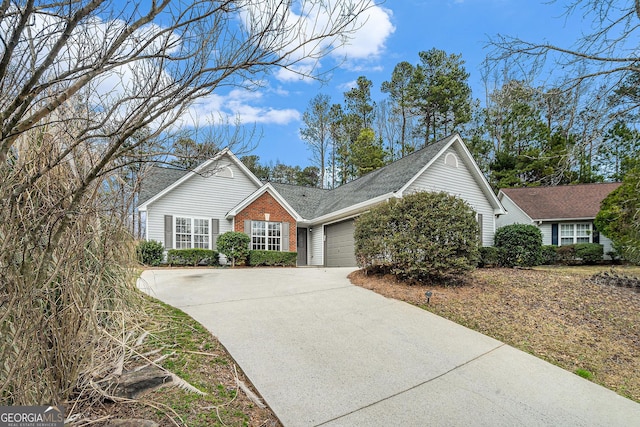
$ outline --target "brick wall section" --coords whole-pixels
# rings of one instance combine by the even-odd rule
[[[265,214],[269,213],[269,222],[289,222],[289,251],[295,252],[297,247],[296,244],[297,235],[296,228],[296,221],[278,201],[269,193],[266,192],[235,216],[235,231],[240,232],[245,232],[244,227],[244,220],[266,221]]]

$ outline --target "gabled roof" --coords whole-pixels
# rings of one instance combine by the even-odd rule
[[[227,147],[219,152],[212,158],[200,164],[192,171],[159,167],[151,168],[145,176],[139,199],[138,210],[144,211],[149,204],[160,198],[187,180],[197,175],[205,174],[220,161],[223,157],[227,157],[239,168],[259,187],[262,183]]]
[[[269,193],[281,206],[285,208],[290,215],[298,221],[303,219],[291,206],[273,186],[270,182],[261,187],[227,213],[227,218],[230,219],[234,217],[252,203],[265,193]]]
[[[454,134],[422,149],[416,151],[383,167],[334,189],[330,190],[275,183],[263,184],[258,181],[259,185],[269,185],[270,193],[296,213],[295,217],[306,220],[324,220],[349,213],[354,214],[389,198],[402,197],[402,193],[443,153],[454,144],[458,144],[465,155],[463,160],[479,184],[486,197],[490,200],[497,214],[505,213],[503,207],[474,161],[471,155],[458,134]],[[163,170],[164,176],[160,177],[151,176],[151,185],[148,185],[145,176],[145,185],[151,188],[146,192],[139,209],[144,210],[148,204],[170,191],[195,173],[187,173],[181,176],[174,171],[163,168],[156,168]],[[258,180],[232,153],[227,152],[253,179]],[[263,194],[265,189],[260,189],[247,199],[251,201]],[[243,203],[229,212],[230,217],[236,214]],[[161,189],[156,195],[151,195],[152,189]],[[167,186],[171,179],[171,175],[178,180]],[[224,150],[213,160],[224,154]]]
[[[620,183],[597,183],[595,184],[586,184],[545,187],[530,187],[501,189],[499,195],[500,200],[505,196],[509,198],[533,220],[592,219],[596,216],[600,209],[601,202],[607,195],[620,186]]]
[[[495,194],[473,160],[458,134],[454,134],[417,151],[332,190],[324,190],[280,184],[273,185],[305,219],[320,218],[335,212],[343,211],[349,207],[358,206],[364,207],[368,202],[377,203],[386,197],[402,197],[402,192],[418,177],[446,150],[453,144],[458,142],[470,161],[466,164],[472,163],[473,167],[472,173],[478,181],[483,181],[480,185],[487,198],[491,200],[497,213],[505,213]]]

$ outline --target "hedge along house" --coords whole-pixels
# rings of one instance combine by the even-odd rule
[[[523,224],[533,224],[541,230],[544,245],[551,245],[560,246],[581,243],[602,243],[605,254],[613,250],[611,242],[606,236],[601,235],[594,226],[593,221],[598,213],[603,199],[614,190],[619,187],[621,183],[596,183],[547,187],[529,187],[501,189],[498,194],[498,198],[506,209],[508,213],[497,220],[498,227],[516,223]]]
[[[481,232],[481,240],[484,245],[492,245],[497,216],[506,213],[504,209],[458,134],[454,134],[357,179],[335,189],[329,190],[274,183],[262,183],[227,149],[191,172],[154,167],[144,179],[138,210],[145,215],[145,239],[160,241],[167,249],[199,247],[214,248],[218,234],[233,230],[246,233],[251,237],[251,249],[297,251],[297,265],[336,266],[356,266],[354,251],[354,219],[376,205],[417,191],[443,191],[460,197],[469,203],[476,212]]]

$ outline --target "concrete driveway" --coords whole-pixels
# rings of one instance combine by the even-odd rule
[[[566,371],[495,340],[405,303],[389,299],[350,284],[346,276],[352,269],[292,268],[288,269],[223,269],[147,270],[142,275],[139,287],[157,298],[186,312],[212,332],[229,351],[285,426],[640,426],[640,405]]]

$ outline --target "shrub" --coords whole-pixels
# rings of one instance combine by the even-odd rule
[[[405,279],[421,281],[432,279],[440,280],[449,276],[457,276],[477,266],[479,256],[478,243],[478,226],[473,209],[463,199],[444,193],[433,193],[421,192],[409,195],[399,200],[394,199],[389,202],[374,208],[362,215],[356,220],[355,235],[356,258],[360,266],[370,271],[384,271]]]
[[[541,249],[541,258],[540,263],[544,265],[551,265],[556,264],[558,256],[557,251],[558,247],[554,245],[544,245]]]
[[[245,262],[249,254],[249,248],[250,238],[247,234],[239,232],[226,232],[218,237],[217,242],[217,247],[220,253],[224,254],[227,258],[227,259],[231,261],[232,267],[239,263]]]
[[[270,251],[262,250],[251,250],[249,253],[248,264],[252,266],[296,266],[297,258],[297,252],[291,252]]]
[[[137,245],[136,250],[137,259],[141,264],[151,266],[157,266],[161,264],[163,259],[164,248],[162,243],[156,241],[150,240],[152,241],[142,241]]]
[[[503,249],[502,265],[507,267],[520,266],[532,266],[537,265],[541,262],[542,242],[542,235],[539,229],[535,225],[519,224],[512,224],[500,228],[496,231],[494,239],[495,246]]]
[[[580,243],[575,245],[575,254],[576,258],[580,259],[584,264],[594,264],[603,260],[604,250],[603,245],[595,243]]]
[[[501,250],[495,247],[479,247],[480,254],[480,258],[479,267],[492,267],[499,266],[502,257]]]
[[[216,251],[207,249],[172,249],[167,252],[167,263],[170,265],[187,266],[210,265],[218,265],[218,260],[219,256]]]
[[[576,257],[576,252],[575,245],[565,245],[556,248],[557,260],[562,263],[570,263],[575,261]]]

